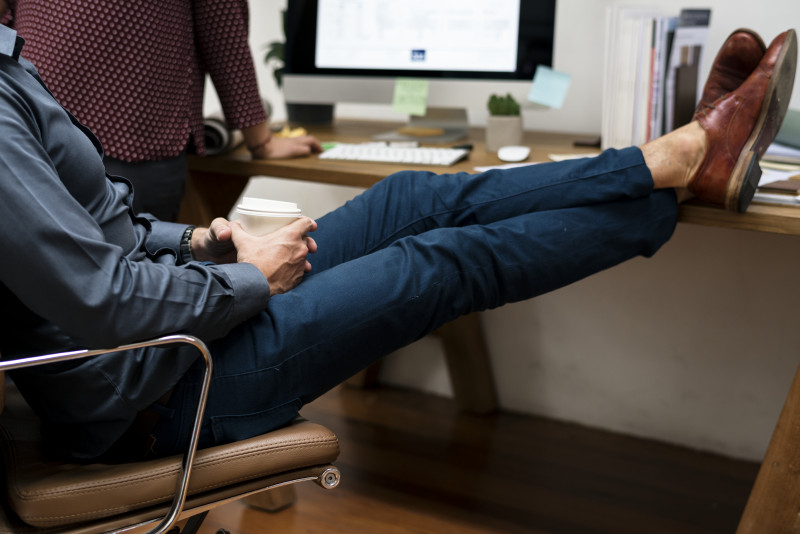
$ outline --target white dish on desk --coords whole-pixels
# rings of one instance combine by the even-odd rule
[[[499,147],[497,155],[500,160],[508,162],[520,162],[526,160],[530,153],[530,148],[526,146],[515,145]]]

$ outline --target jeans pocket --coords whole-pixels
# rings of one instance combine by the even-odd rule
[[[271,431],[286,425],[296,418],[302,405],[301,400],[296,398],[289,402],[263,411],[241,415],[220,415],[211,417],[211,426],[215,443],[220,444],[247,439]]]

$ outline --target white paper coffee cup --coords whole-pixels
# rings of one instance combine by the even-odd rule
[[[237,218],[246,232],[256,235],[264,235],[292,222],[301,216],[302,212],[295,203],[250,197],[244,197],[236,209]]]

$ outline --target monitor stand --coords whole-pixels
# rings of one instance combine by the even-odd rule
[[[414,141],[422,143],[449,143],[467,138],[468,128],[467,111],[463,108],[427,108],[425,116],[411,116],[408,125],[395,130],[374,135],[373,139],[377,141]]]

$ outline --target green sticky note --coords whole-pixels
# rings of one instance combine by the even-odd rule
[[[393,108],[396,112],[419,116],[425,115],[427,107],[428,87],[428,80],[404,78],[397,78],[395,84],[393,100]]]

